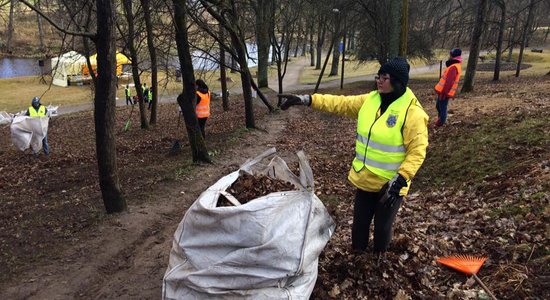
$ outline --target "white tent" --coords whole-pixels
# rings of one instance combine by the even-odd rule
[[[86,64],[86,60],[84,56],[75,51],[70,51],[65,53],[58,57],[52,58],[51,60],[53,83],[55,85],[64,87],[68,86],[69,76],[82,76],[82,67]]]

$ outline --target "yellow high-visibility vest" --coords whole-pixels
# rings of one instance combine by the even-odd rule
[[[402,128],[404,124],[408,109],[415,100],[415,97],[411,90],[407,88],[406,92],[392,103],[388,107],[384,113],[378,116],[378,112],[381,104],[381,97],[379,93],[371,93],[364,102],[359,112],[357,128],[356,149],[356,155],[352,163],[353,169],[358,172],[365,167],[373,173],[389,180],[396,174],[405,158],[406,154],[406,149],[403,143],[403,139]]]
[[[42,105],[41,104],[38,110],[37,111],[34,107],[30,106],[28,109],[30,117],[41,117],[46,116],[46,107]]]

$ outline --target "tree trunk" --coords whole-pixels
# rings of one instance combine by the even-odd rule
[[[269,3],[274,0],[258,0],[257,3],[256,16],[256,20],[255,24],[256,28],[256,35],[258,51],[258,71],[257,82],[259,88],[268,87],[268,76],[269,54],[269,45],[270,47],[269,32],[270,28],[269,27],[272,22],[268,22],[270,14],[270,9],[272,5]]]
[[[150,0],[140,0],[144,15],[147,35],[147,42],[151,63],[151,86],[153,94],[151,107],[150,118],[150,124],[157,124],[157,115],[158,93],[158,79],[157,56],[156,51],[153,39],[153,25],[151,19],[150,4]]]
[[[112,213],[124,211],[127,207],[126,202],[121,193],[118,175],[116,155],[116,144],[114,131],[115,121],[116,95],[116,48],[114,32],[115,16],[114,6],[112,0],[96,0],[97,18],[97,36],[95,41],[97,52],[97,82],[94,100],[94,117],[96,137],[96,150],[98,165],[99,183],[104,203],[107,213]]]
[[[178,56],[180,63],[180,68],[182,72],[183,89],[182,93],[178,96],[177,101],[182,111],[186,126],[188,137],[192,152],[192,157],[194,162],[211,162],[206,145],[201,133],[195,110],[195,103],[196,95],[194,71],[189,46],[186,15],[187,11],[186,4],[186,0],[173,0],[174,10],[174,22],[176,29],[176,41]]]
[[[340,89],[343,89],[344,80],[345,62],[346,45],[347,25],[347,21],[344,19],[343,37],[343,41],[342,46],[343,44],[342,51],[342,59],[341,74]]]
[[[334,50],[332,58],[331,69],[328,76],[333,76],[338,75],[339,58],[340,52],[340,23],[342,11],[337,12],[339,13],[335,13],[335,22],[333,44],[332,46]]]
[[[319,75],[318,78],[314,91],[314,93],[317,93],[322,77],[326,68],[326,66],[330,57],[331,52],[333,49],[333,47],[330,47],[327,54],[326,58]]]
[[[138,67],[138,59],[137,52],[134,45],[134,40],[136,36],[134,25],[134,19],[132,7],[132,0],[123,0],[124,11],[128,25],[127,46],[130,52],[132,71],[136,93],[138,97],[140,115],[141,127],[143,129],[148,129],[148,123],[146,113],[145,103],[144,103],[146,95],[143,94],[142,84],[140,80],[140,75]]]
[[[408,0],[403,0],[402,7],[401,24],[400,37],[399,56],[403,57],[407,57],[408,41],[408,23],[409,5]]]
[[[502,49],[503,39],[506,21],[506,4],[503,0],[501,1],[497,1],[497,5],[500,7],[501,11],[501,16],[499,26],[498,40],[497,43],[496,52],[495,65],[493,81],[497,81],[499,80],[501,60],[502,54]]]
[[[233,45],[236,51],[239,60],[238,62],[240,67],[241,81],[243,93],[243,97],[245,105],[245,126],[248,128],[255,128],[255,124],[253,108],[251,88],[251,79],[249,68],[248,70],[247,58],[244,46],[241,41],[234,32],[232,33],[230,32]]]
[[[389,50],[389,54],[388,58],[392,58],[398,56],[399,52],[401,25],[400,27],[401,16],[401,12],[402,0],[390,0],[390,25]]]
[[[310,29],[306,21],[305,29],[303,37],[301,41],[301,49],[300,56],[306,56],[306,52],[308,40],[309,34],[309,29]]]
[[[9,17],[8,24],[7,41],[6,50],[9,54],[10,53],[12,52],[14,27],[14,11],[15,1],[17,0],[11,0],[10,3]]]
[[[236,73],[237,71],[237,63],[236,59],[232,56],[231,57],[231,68],[230,73]]]
[[[220,59],[219,57],[220,63],[219,61],[220,67],[220,77],[222,93],[222,103],[223,109],[224,111],[228,111],[230,107],[229,104],[229,100],[228,95],[227,86],[226,65],[225,67],[226,61],[225,52],[223,47],[220,43]],[[222,24],[219,24],[219,31],[220,41],[224,41],[224,31]]]
[[[470,50],[466,72],[463,86],[460,92],[469,92],[473,91],[473,86],[476,70],[480,47],[480,38],[482,34],[483,23],[485,18],[487,3],[488,0],[479,0],[476,18],[472,35],[471,42]]]
[[[522,36],[522,40],[520,48],[516,70],[515,77],[519,77],[521,66],[524,48],[525,48],[528,32],[529,28],[530,28],[533,16],[533,11],[535,4],[535,0],[531,0],[530,2],[527,20],[524,28]]]
[[[310,66],[315,66],[315,59],[314,42],[313,38],[314,34],[314,22],[312,21],[310,26],[309,39],[309,44],[310,62]]]
[[[318,25],[317,43],[316,52],[316,61],[315,70],[317,70],[321,69],[322,53],[322,49],[324,42],[326,31],[326,26],[325,21],[322,17]]]
[[[509,35],[508,44],[508,56],[506,61],[509,62],[511,62],[512,58],[513,50],[515,44],[515,40],[516,30],[518,23],[518,17],[517,17],[515,18],[514,19],[514,24],[512,30]]]
[[[40,53],[45,54],[46,48],[45,49],[44,35],[42,19],[40,15],[37,12],[38,35],[39,33],[39,49]],[[40,10],[40,0],[36,0],[35,2],[35,6]]]

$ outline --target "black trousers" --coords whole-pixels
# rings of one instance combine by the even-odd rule
[[[202,136],[203,136],[204,139],[205,137],[205,125],[208,118],[198,118],[198,121]]]
[[[354,206],[354,216],[352,228],[352,248],[357,251],[365,251],[367,247],[369,238],[370,226],[374,218],[374,240],[373,251],[378,252],[383,252],[387,250],[392,237],[392,226],[403,199],[403,197],[399,198],[394,206],[390,208],[378,203],[382,195],[378,192],[367,192],[357,188]]]

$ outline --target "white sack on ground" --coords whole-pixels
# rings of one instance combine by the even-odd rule
[[[1,111],[0,114],[0,125],[10,124],[13,118],[12,115],[4,111]]]
[[[163,282],[163,299],[308,299],[315,285],[317,274],[318,256],[332,235],[335,226],[325,207],[313,191],[313,178],[311,169],[303,152],[297,153],[300,160],[300,177],[293,174],[283,160],[276,156],[265,166],[261,161],[265,158],[271,156],[275,153],[274,147],[253,160],[248,161],[238,170],[224,177],[201,194],[188,210],[176,230],[167,268]],[[258,198],[243,205],[228,207],[216,207],[219,195],[234,183],[243,171],[256,176],[262,174],[277,179],[288,181],[296,186],[296,191],[277,192]]]
[[[49,118],[47,117],[39,117],[15,116],[10,126],[12,142],[19,150],[24,151],[30,147],[35,152],[42,150],[42,140],[47,135]]]
[[[48,105],[46,108],[47,108],[47,116],[52,117],[58,116],[58,110],[59,106]]]

